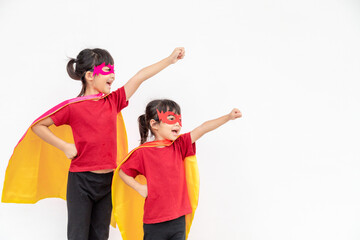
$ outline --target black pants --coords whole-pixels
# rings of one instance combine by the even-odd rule
[[[109,228],[111,217],[112,206],[111,195],[111,186],[113,173],[99,174],[88,172],[69,172],[67,190],[68,225],[68,240],[107,240],[109,236]]]
[[[185,231],[185,216],[183,216],[176,219],[164,222],[153,224],[145,224],[143,225],[144,231],[144,240],[185,240],[186,235]]]

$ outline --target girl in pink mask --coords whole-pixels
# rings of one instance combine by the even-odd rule
[[[68,240],[103,240],[108,239],[112,208],[111,197],[111,186],[114,168],[116,169],[118,160],[127,154],[127,143],[126,132],[122,121],[121,110],[128,106],[128,101],[142,83],[170,65],[185,57],[185,49],[180,47],[175,49],[170,56],[150,66],[143,68],[121,87],[115,91],[111,91],[111,87],[115,79],[114,61],[111,55],[105,49],[83,49],[75,59],[71,59],[67,65],[67,71],[71,79],[82,81],[82,88],[78,97],[61,103],[40,117],[31,125],[31,129],[38,137],[31,135],[32,131],[28,130],[15,149],[9,165],[4,187],[3,202],[33,203],[47,197],[58,197],[67,199],[68,216]],[[46,165],[42,162],[35,170],[29,169],[21,170],[18,176],[12,166],[19,161],[24,161],[19,156],[18,151],[27,151],[32,161],[37,162],[47,161]],[[25,194],[21,193],[17,194],[15,182],[32,182],[28,179],[34,179],[35,189],[41,190],[30,190]],[[69,158],[70,160],[65,174],[59,173],[61,167],[50,170],[51,164],[65,163]],[[58,134],[58,129],[66,129],[70,129],[73,134]],[[43,193],[43,184],[47,189],[52,193]],[[32,196],[33,192],[41,192],[41,196]],[[29,148],[23,146],[28,141],[32,142]],[[29,172],[35,172],[30,176],[23,176]],[[22,191],[28,191],[32,187],[25,187]],[[23,163],[16,166],[22,166],[27,167]],[[31,156],[37,154],[36,159]],[[62,185],[67,182],[67,187]],[[44,158],[43,154],[49,156]],[[66,196],[62,193],[66,191]]]
[[[146,106],[145,113],[138,118],[141,141],[142,145],[131,152],[114,173],[113,188],[113,201],[115,217],[124,240],[138,239],[151,240],[186,240],[197,204],[199,181],[196,160],[192,158],[195,154],[195,142],[206,133],[215,129],[227,122],[242,117],[241,112],[237,109],[233,109],[230,113],[216,119],[205,122],[190,132],[179,135],[182,126],[180,106],[172,100],[154,100]],[[132,219],[142,217],[143,223],[143,229],[139,228],[138,220],[129,223],[130,215]],[[147,142],[149,133],[154,136],[154,141]],[[135,209],[134,205],[144,209],[142,213],[138,215],[139,209]],[[136,191],[123,187],[124,184],[129,186]],[[140,196],[146,199],[142,202],[139,200]],[[146,178],[147,184],[142,180],[142,176]]]

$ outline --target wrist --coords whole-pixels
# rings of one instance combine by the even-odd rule
[[[135,180],[133,188],[134,188],[134,191],[135,189],[138,193],[141,189],[141,184]]]
[[[164,60],[167,65],[168,66],[172,64],[174,64],[174,62],[171,57],[172,56],[169,56],[164,59]]]
[[[63,140],[60,144],[59,149],[64,152],[65,152],[69,143],[68,143],[64,141]]]

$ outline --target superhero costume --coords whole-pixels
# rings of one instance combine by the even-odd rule
[[[119,176],[119,171],[123,163],[126,162],[133,153],[140,148],[166,146],[170,146],[173,142],[169,140],[164,140],[160,141],[157,141],[145,143],[131,151],[117,168],[114,173],[112,188],[113,210],[114,216],[124,240],[129,240],[142,239],[143,235],[143,218],[144,210],[143,208],[145,200],[142,196],[133,189],[124,183]],[[199,194],[199,175],[197,163],[195,155],[189,156],[184,159],[185,173],[190,204],[193,212],[185,216],[186,222],[186,236],[188,236],[193,218],[197,207]],[[142,184],[146,184],[146,178],[142,175],[138,175],[135,179]]]
[[[109,95],[100,94],[79,97],[62,102],[42,115],[33,122],[16,146],[8,164],[6,172],[2,196],[2,202],[9,203],[35,203],[42,199],[55,197],[66,200],[66,192],[68,172],[71,160],[67,158],[62,151],[47,143],[37,136],[31,129],[35,124],[53,114],[68,105],[82,101],[97,100],[104,98]],[[124,157],[127,152],[127,139],[125,127],[121,112],[117,113],[117,162]],[[69,143],[74,143],[72,131],[70,125],[62,125],[58,127],[52,124],[49,128],[56,136]],[[111,223],[114,227],[114,222]]]

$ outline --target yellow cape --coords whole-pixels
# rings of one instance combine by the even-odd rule
[[[145,199],[142,197],[134,190],[125,184],[119,176],[119,171],[121,166],[131,155],[135,151],[140,148],[147,147],[169,146],[173,143],[170,141],[159,141],[153,142],[146,143],[136,148],[129,153],[117,168],[114,173],[112,188],[113,211],[116,223],[118,224],[123,240],[138,240],[143,239],[143,223],[144,203]],[[199,193],[199,174],[196,155],[185,158],[185,170],[188,192],[190,202],[192,209],[192,213],[185,216],[186,222],[186,239],[187,239],[198,203]],[[142,184],[146,184],[146,178],[142,175],[138,175],[135,179]]]
[[[66,200],[67,179],[70,162],[62,151],[45,142],[41,139],[31,130],[31,126],[35,125],[36,123],[58,111],[62,108],[68,105],[76,102],[106,97],[103,95],[92,95],[68,100],[54,107],[34,121],[17,145],[9,161],[6,172],[2,196],[2,202],[9,203],[35,203],[40,200],[46,198],[60,198]],[[117,164],[128,153],[128,147],[126,131],[122,115],[119,113],[117,117]],[[53,125],[49,128],[55,135],[67,142],[74,143],[71,127],[67,125],[57,127]],[[115,223],[112,218],[112,224],[115,228]]]

